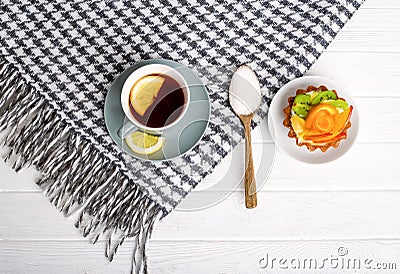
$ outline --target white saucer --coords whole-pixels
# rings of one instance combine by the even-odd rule
[[[299,161],[315,164],[319,164],[332,161],[340,157],[346,153],[354,143],[358,132],[359,120],[358,111],[354,101],[349,92],[345,87],[330,79],[318,76],[305,76],[291,81],[282,87],[274,97],[271,103],[268,116],[268,124],[272,137],[279,148],[291,157]],[[338,148],[330,148],[324,153],[318,149],[312,152],[311,152],[304,146],[298,147],[294,138],[289,138],[288,135],[289,129],[282,124],[285,118],[283,110],[288,104],[288,97],[295,96],[297,89],[306,89],[309,85],[316,86],[324,85],[329,89],[333,89],[337,91],[339,97],[344,98],[353,108],[351,119],[352,124],[347,133],[348,133],[347,139],[341,141]]]
[[[196,146],[203,136],[208,125],[210,115],[211,107],[207,89],[195,72],[181,64],[170,60],[160,59],[153,59],[139,62],[128,68],[118,76],[110,88],[105,101],[104,112],[106,126],[111,137],[118,146],[125,152],[138,159],[154,161],[158,161],[169,160],[183,155],[188,152]],[[127,119],[121,105],[121,91],[125,81],[133,71],[148,64],[163,64],[172,67],[176,70],[184,77],[187,82],[191,92],[190,103],[187,111],[178,123],[163,133],[165,139],[162,149],[152,154],[146,155],[133,152],[126,144],[123,138],[118,135],[118,131]]]

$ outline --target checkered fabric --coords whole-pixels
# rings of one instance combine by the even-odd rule
[[[266,116],[269,102],[278,89],[288,81],[305,73],[361,4],[363,0],[250,0],[246,1],[198,0],[159,0],[149,1],[127,0],[68,0],[42,1],[2,0],[0,4],[0,40],[2,65],[12,65],[21,74],[34,96],[40,99],[41,105],[52,110],[63,127],[67,129],[70,135],[64,142],[71,142],[79,139],[88,143],[85,153],[90,155],[80,161],[99,160],[114,168],[111,175],[127,182],[122,185],[129,191],[129,184],[134,184],[142,194],[156,204],[164,216],[170,212],[243,138],[243,130],[239,120],[232,111],[227,100],[227,89],[232,72],[241,64],[247,64],[258,74],[262,89],[262,105],[255,118],[256,124]],[[159,162],[145,162],[126,156],[111,139],[106,129],[103,114],[104,100],[111,83],[125,69],[138,61],[153,58],[163,58],[177,61],[194,70],[208,87],[212,107],[210,123],[202,140],[191,152],[175,160]],[[58,190],[63,199],[77,200],[77,205],[82,205],[88,197],[109,198],[116,204],[130,198],[111,185],[109,191],[117,195],[95,194],[95,190],[85,185],[80,189],[69,181],[63,189]],[[96,207],[97,203],[94,198],[88,214],[95,215],[101,210]],[[106,227],[113,227],[111,218]],[[119,229],[124,230],[122,218]],[[37,119],[45,120],[43,115]],[[58,188],[53,184],[52,189]]]

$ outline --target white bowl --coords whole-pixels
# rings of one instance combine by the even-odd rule
[[[279,149],[283,151],[291,157],[299,161],[315,164],[319,164],[329,162],[334,160],[345,154],[353,144],[358,133],[359,121],[358,111],[354,101],[345,87],[330,79],[318,76],[305,76],[291,81],[281,88],[274,97],[269,108],[268,123],[269,129],[274,140]],[[351,119],[351,126],[347,132],[347,139],[341,140],[338,148],[330,147],[326,152],[322,152],[319,148],[311,152],[304,146],[297,146],[295,138],[289,138],[288,135],[289,129],[282,124],[285,118],[283,110],[288,104],[288,97],[295,96],[297,89],[305,89],[311,85],[316,87],[323,85],[329,89],[333,89],[337,91],[339,97],[344,98],[353,108]]]

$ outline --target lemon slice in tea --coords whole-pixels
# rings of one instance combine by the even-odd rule
[[[156,136],[148,134],[142,131],[136,131],[126,137],[125,141],[131,150],[139,154],[151,154],[161,149],[164,141],[163,137]]]
[[[146,111],[154,101],[158,94],[166,78],[160,76],[150,75],[142,78],[137,82],[135,84],[132,88],[130,94],[130,101],[133,108],[139,115],[143,116]]]

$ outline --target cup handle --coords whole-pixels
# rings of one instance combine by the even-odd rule
[[[117,133],[118,137],[122,138],[127,135],[134,131],[135,130],[139,128],[136,126],[131,122],[127,119],[125,117],[123,125],[119,128]]]

